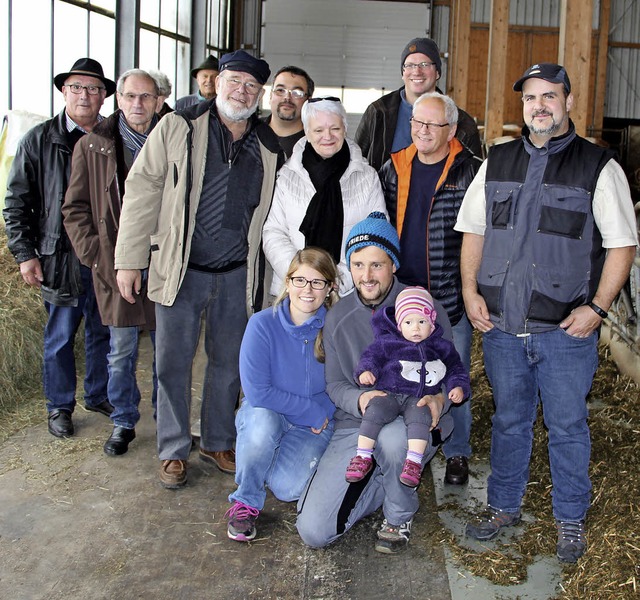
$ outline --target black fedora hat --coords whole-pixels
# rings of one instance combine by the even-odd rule
[[[196,78],[199,71],[202,70],[210,70],[219,71],[219,62],[217,58],[210,54],[199,66],[192,69],[190,73],[192,78]]]
[[[57,89],[61,91],[65,81],[70,75],[82,75],[94,77],[100,79],[105,85],[107,97],[113,94],[116,90],[116,83],[104,76],[103,69],[99,62],[90,58],[82,58],[77,60],[69,72],[60,73],[54,77],[54,83]]]

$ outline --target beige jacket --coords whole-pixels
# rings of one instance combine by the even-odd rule
[[[198,205],[203,183],[207,151],[210,103],[202,103],[180,113],[172,113],[165,116],[151,133],[128,175],[118,236],[115,251],[115,269],[142,269],[149,266],[148,293],[150,300],[170,307],[174,302],[186,272]],[[275,135],[267,125],[256,123],[264,171],[260,202],[253,215],[248,234],[249,251],[246,296],[248,315],[264,307],[267,299],[264,291],[269,289],[271,274],[261,248],[262,229],[270,208],[274,189],[276,172],[283,160],[283,155]]]

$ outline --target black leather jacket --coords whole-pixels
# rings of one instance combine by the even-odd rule
[[[369,105],[362,117],[356,132],[354,140],[360,147],[363,154],[373,168],[379,171],[383,164],[389,159],[395,133],[401,98],[400,92],[404,87],[383,96]],[[482,147],[476,123],[470,115],[458,107],[459,117],[456,137],[470,152],[478,157],[482,157]]]
[[[18,263],[39,257],[44,279],[41,288],[43,299],[58,306],[75,306],[83,291],[80,272],[80,264],[67,237],[62,224],[61,208],[69,179],[72,153],[67,136],[65,110],[57,116],[38,125],[27,132],[20,143],[9,174],[3,214],[5,222],[9,248]]]

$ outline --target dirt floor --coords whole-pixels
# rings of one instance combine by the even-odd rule
[[[340,541],[323,551],[306,548],[295,531],[295,507],[270,499],[259,520],[258,537],[249,545],[235,543],[226,537],[227,496],[234,488],[233,478],[199,461],[195,452],[191,456],[188,487],[178,491],[165,490],[158,484],[154,424],[149,398],[150,349],[145,338],[140,361],[140,382],[143,392],[142,417],[127,455],[108,458],[101,449],[111,430],[110,421],[102,415],[88,412],[78,405],[74,417],[76,436],[67,440],[56,439],[47,432],[44,405],[41,424],[21,430],[0,446],[0,598],[9,600],[149,598],[171,600],[203,598],[220,599],[394,599],[449,600],[451,596],[433,484],[428,471],[420,488],[421,508],[416,517],[409,551],[399,556],[380,555],[373,549],[379,514],[363,521]]]

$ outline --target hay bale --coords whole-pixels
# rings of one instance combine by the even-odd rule
[[[575,565],[566,565],[560,598],[568,600],[591,598],[606,600],[638,598],[640,594],[640,427],[640,387],[630,379],[620,374],[606,346],[600,346],[600,363],[589,397],[592,452],[590,473],[593,487],[592,505],[587,518],[588,553]],[[497,584],[508,586],[526,579],[526,568],[537,555],[555,555],[555,529],[551,506],[551,482],[547,452],[547,436],[540,414],[535,429],[529,482],[522,509],[534,518],[534,522],[527,524],[521,536],[503,544],[498,541],[490,550],[475,552],[457,543],[455,536],[451,535],[449,541],[457,560],[468,570]],[[472,388],[474,393],[472,441],[476,460],[488,461],[493,404],[491,390],[485,375],[479,338],[476,333],[472,358]]]
[[[41,383],[43,344],[43,329],[46,322],[46,315],[39,291],[25,285],[13,257],[8,250],[5,229],[0,226],[0,341],[0,371],[2,375],[3,383],[0,387],[0,441],[27,424],[32,420],[26,407],[31,406],[41,421],[43,408],[41,391]]]

